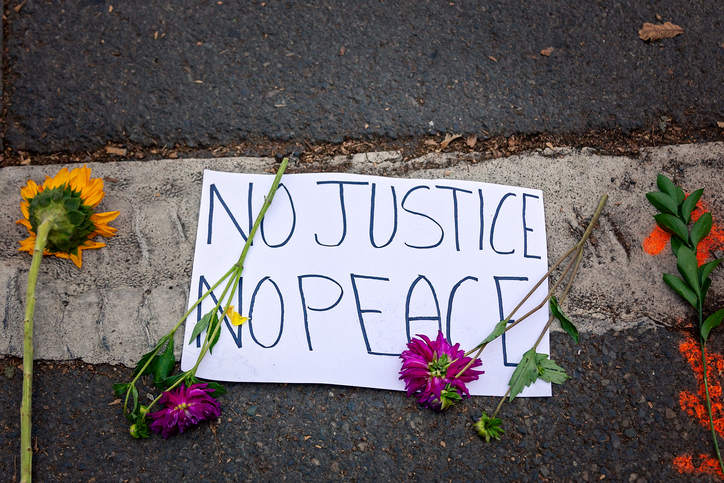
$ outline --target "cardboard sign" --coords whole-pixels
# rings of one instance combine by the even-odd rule
[[[403,390],[405,384],[399,380],[400,354],[411,337],[423,333],[434,339],[440,329],[449,340],[467,351],[486,337],[547,271],[547,250],[542,191],[459,180],[398,179],[344,174],[286,174],[247,255],[234,304],[239,313],[251,319],[239,327],[224,318],[219,342],[202,362],[196,375],[211,380],[250,382],[321,383]],[[274,176],[205,171],[193,268],[189,307],[236,263]],[[543,309],[489,345],[482,354],[484,374],[468,387],[473,395],[504,395],[515,365],[538,337],[548,318],[548,309]],[[181,370],[188,370],[195,364],[205,333],[188,344],[195,323],[214,306],[223,289],[223,283],[187,321]],[[542,301],[548,289],[545,282],[516,315],[522,315]],[[550,384],[540,380],[521,394],[525,396],[550,396]],[[547,333],[537,351],[548,354]]]

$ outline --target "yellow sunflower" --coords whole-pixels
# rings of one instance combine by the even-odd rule
[[[100,203],[105,195],[102,178],[91,178],[91,169],[84,167],[71,170],[64,168],[53,178],[47,177],[41,187],[31,180],[21,190],[22,201],[20,207],[24,218],[16,222],[28,228],[30,235],[27,239],[20,241],[20,251],[25,251],[32,254],[35,245],[38,226],[44,221],[51,220],[52,223],[43,255],[54,255],[60,258],[70,259],[80,268],[82,264],[82,250],[105,247],[104,243],[91,240],[97,235],[108,237],[114,236],[117,230],[107,224],[119,215],[119,211],[94,214],[93,209]]]

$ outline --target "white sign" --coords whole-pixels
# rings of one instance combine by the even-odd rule
[[[547,250],[542,191],[459,180],[398,179],[344,174],[286,174],[248,253],[235,301],[236,311],[251,319],[239,327],[223,320],[220,341],[201,363],[196,376],[213,380],[245,382],[320,383],[402,390],[400,355],[410,338],[423,333],[434,339],[438,331],[467,351],[485,338],[547,271]],[[237,262],[241,250],[273,180],[273,176],[205,171],[191,284],[189,307]],[[537,339],[549,316],[545,308],[487,346],[482,356],[484,374],[468,387],[473,395],[503,396],[516,364]],[[212,309],[223,289],[224,283],[187,320],[181,370],[190,370],[195,363],[205,334],[188,344],[195,322]],[[550,384],[540,380],[522,392],[522,396],[551,396]],[[516,315],[522,315],[542,301],[548,289],[545,282]],[[547,333],[537,352],[550,353]]]

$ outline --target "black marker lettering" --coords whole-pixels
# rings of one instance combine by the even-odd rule
[[[321,312],[330,310],[339,304],[342,299],[344,292],[341,285],[333,279],[327,276],[311,274],[298,276],[298,285],[302,304],[304,324],[308,345],[309,351],[313,351],[309,328],[308,317],[308,310]],[[324,308],[315,308],[307,306],[303,286],[303,280],[307,278],[318,278],[328,280],[336,284],[340,291],[339,296],[333,304]]]
[[[430,220],[437,225],[441,232],[440,238],[435,244],[427,246],[417,246],[405,243],[406,246],[417,249],[425,249],[434,248],[438,246],[442,243],[444,236],[444,231],[442,227],[439,223],[429,216],[425,214],[410,210],[405,207],[405,203],[408,197],[415,191],[419,189],[431,189],[427,186],[421,185],[422,186],[417,186],[410,189],[403,198],[401,205],[402,209],[412,214],[416,215],[421,216]]]
[[[339,242],[335,244],[325,244],[320,242],[316,233],[315,234],[315,240],[320,246],[332,247],[339,246],[345,240],[347,229],[347,222],[344,195],[344,185],[368,185],[368,182],[342,181],[317,181],[317,185],[332,184],[339,184],[339,194],[343,228],[341,237]]]
[[[494,235],[497,221],[500,210],[502,206],[506,199],[510,196],[517,196],[513,193],[506,193],[502,198],[499,203],[494,216],[491,227],[490,236],[490,246],[496,253],[504,255],[512,254],[516,251],[513,249],[507,252],[503,252],[499,251],[495,248],[494,241]]]

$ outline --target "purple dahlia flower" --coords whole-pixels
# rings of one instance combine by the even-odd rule
[[[159,404],[163,405],[165,409],[147,415],[154,420],[149,427],[156,433],[161,433],[164,439],[179,433],[206,420],[218,418],[221,413],[219,405],[210,395],[214,390],[208,389],[206,383],[197,383],[186,388],[184,384],[175,390],[164,392],[159,400]]]
[[[474,369],[483,363],[478,359],[458,378],[457,374],[473,359],[464,355],[464,351],[459,349],[459,343],[452,346],[445,338],[442,332],[438,331],[436,341],[431,341],[427,336],[419,334],[407,344],[407,350],[401,353],[401,357],[403,361],[400,379],[405,381],[407,396],[415,396],[420,404],[437,411],[442,411],[464,398],[471,396],[465,384],[477,380],[484,371]]]

